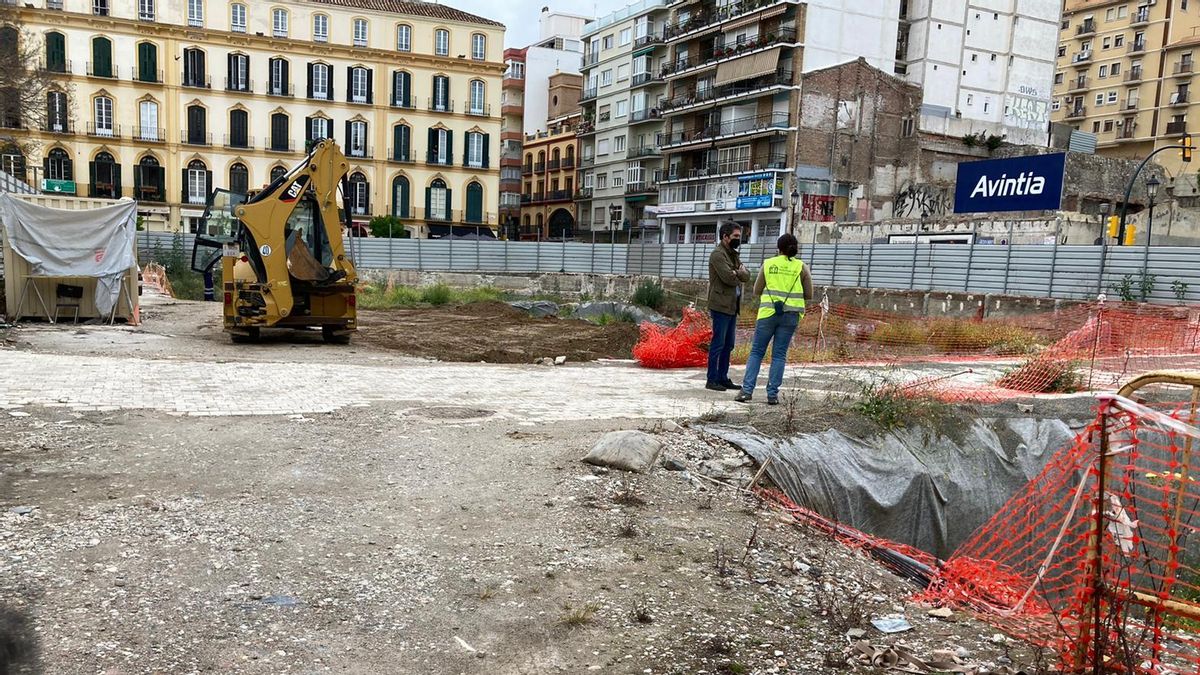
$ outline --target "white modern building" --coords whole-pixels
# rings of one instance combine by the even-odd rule
[[[550,104],[548,99],[549,81],[552,76],[559,73],[579,74],[583,53],[581,36],[588,17],[559,12],[553,12],[543,7],[540,22],[540,40],[526,49],[524,57],[524,134],[531,134],[546,130]]]
[[[894,72],[899,57],[903,62],[904,54],[898,54],[897,45],[901,27],[902,0],[808,0],[805,21],[803,72],[808,72],[863,58],[872,66],[886,72]]]

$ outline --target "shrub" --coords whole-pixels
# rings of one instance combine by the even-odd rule
[[[410,238],[411,234],[405,227],[402,222],[398,217],[391,215],[374,216],[369,222],[369,228],[372,235],[376,237],[387,238]]]
[[[659,282],[651,280],[647,280],[639,283],[634,292],[631,300],[638,305],[648,307],[657,310],[661,309],[665,302],[665,291]]]
[[[436,306],[444,305],[450,303],[453,298],[453,291],[447,286],[441,283],[425,287],[421,291],[421,301],[428,304]]]
[[[917,394],[907,391],[886,378],[876,381],[859,383],[859,396],[853,407],[855,411],[874,423],[882,430],[887,431],[911,426],[917,423],[932,424],[945,415],[947,406],[926,395]]]
[[[1079,391],[1084,388],[1084,382],[1078,361],[1063,359],[1055,359],[1042,356],[1031,359],[1015,369],[1005,373],[997,383],[998,387],[1034,393],[1071,393]]]
[[[879,325],[869,338],[874,342],[887,345],[894,345],[911,346],[927,344],[929,340],[929,335],[925,326],[913,321],[897,321],[897,322]]]

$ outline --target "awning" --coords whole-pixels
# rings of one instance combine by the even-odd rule
[[[776,47],[768,50],[719,64],[713,85],[718,86],[774,73],[777,69],[780,56],[780,48]]]
[[[635,58],[652,53],[657,45],[652,45],[647,47],[637,50],[632,53],[632,57]]]
[[[785,13],[789,7],[787,3],[781,3],[760,12],[751,12],[739,19],[721,25],[722,30],[727,33],[733,31],[734,29],[753,24],[758,23],[765,19]]]

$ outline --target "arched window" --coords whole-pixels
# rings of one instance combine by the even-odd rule
[[[368,133],[367,122],[360,120],[352,120],[346,122],[346,152],[347,156],[360,158],[365,158],[370,155],[367,144]]]
[[[353,20],[352,29],[352,35],[353,45],[359,47],[364,47],[368,46],[369,37],[368,32],[368,23],[367,19],[357,18]]]
[[[451,219],[450,201],[451,193],[443,179],[434,179],[426,191],[426,217],[430,220],[446,221]]]
[[[354,66],[349,68],[348,101],[356,103],[373,103],[373,98],[371,70],[360,66]]]
[[[560,149],[556,147],[552,151],[551,159],[554,163],[560,161],[561,156],[560,155]]]
[[[270,171],[270,180],[272,183],[287,173],[287,169],[283,166],[278,165],[273,167]]]
[[[197,145],[207,145],[209,140],[207,129],[207,110],[202,106],[197,104],[188,106],[186,110],[187,125],[186,136],[186,140],[188,144]]]
[[[286,9],[277,8],[272,11],[272,35],[275,37],[286,38],[289,34],[289,15]]]
[[[313,40],[316,42],[327,42],[329,37],[329,17],[324,14],[313,14]]]
[[[245,5],[240,3],[231,4],[231,15],[230,28],[232,32],[241,33],[245,33],[247,25],[247,10]]]
[[[411,128],[403,124],[399,124],[393,127],[393,147],[392,160],[397,161],[406,162],[413,161],[413,157],[411,149]]]
[[[187,5],[188,11],[187,15],[188,25],[194,27],[204,27],[204,21],[203,0],[187,0]]]
[[[88,74],[97,77],[110,78],[114,77],[112,50],[112,41],[106,37],[94,37],[92,41],[92,60],[88,69]]]
[[[407,108],[413,108],[412,99],[411,74],[404,71],[394,71],[392,83],[392,100],[391,104],[396,107]]]
[[[467,149],[466,162],[466,166],[474,168],[487,168],[489,163],[488,160],[488,135],[473,131],[466,133]]]
[[[247,111],[240,109],[234,109],[229,111],[229,134],[227,142],[228,146],[234,148],[248,148],[250,145],[248,131],[248,115]]]
[[[483,209],[483,188],[478,182],[472,181],[467,185],[466,192],[466,207],[464,221],[471,223],[480,223],[484,222]]]
[[[392,186],[392,215],[401,218],[410,218],[410,185],[408,179],[404,176],[398,176],[393,179]]]
[[[229,188],[230,192],[241,194],[247,193],[249,188],[249,176],[248,169],[243,163],[234,163],[229,170]]]
[[[162,81],[162,78],[157,67],[157,45],[151,42],[142,42],[137,45],[137,79],[142,82],[158,83]]]
[[[95,136],[112,137],[115,135],[115,126],[113,114],[113,100],[105,96],[97,96],[93,101],[94,113],[93,132]]]
[[[135,139],[147,141],[162,141],[164,133],[159,126],[159,108],[157,102],[150,100],[144,100],[139,103],[139,125],[134,134]]]
[[[483,80],[471,80],[469,90],[469,101],[468,114],[477,115],[485,115],[485,90]]]
[[[184,170],[185,188],[185,204],[202,205],[207,203],[211,188],[211,175],[203,161],[197,159],[191,161]]]
[[[524,166],[524,171],[528,173],[532,171],[533,163],[533,157],[532,153],[526,153],[525,157]]]
[[[290,151],[292,146],[289,133],[289,118],[285,113],[277,112],[270,115],[270,126],[271,130],[270,147],[271,151],[278,151],[283,152]]]
[[[397,25],[396,34],[396,50],[406,52],[411,51],[412,43],[412,26],[405,24]]]
[[[452,112],[452,109],[449,97],[449,78],[442,75],[434,75],[432,82],[432,86],[433,96],[431,102],[431,110],[441,112]]]
[[[481,61],[486,59],[486,36],[482,34],[477,33],[472,35],[471,50],[471,59]]]
[[[360,172],[356,172],[349,177],[350,198],[351,210],[354,215],[369,215],[369,185],[364,175]]]
[[[116,163],[114,158],[110,153],[102,151],[98,153],[90,164],[90,196],[102,198],[120,198],[121,189],[120,170],[120,165]]]
[[[206,58],[203,50],[196,48],[189,48],[184,50],[183,55],[184,69],[183,82],[183,86],[204,88],[208,86],[209,81],[206,74]]]
[[[444,29],[437,29],[435,32],[435,54],[439,56],[447,56],[449,53],[449,31]]]
[[[279,96],[291,96],[293,91],[290,85],[289,66],[288,60],[282,57],[275,57],[268,60],[269,69],[268,90],[268,95]]]
[[[527,227],[531,225],[531,218],[529,214],[525,214],[523,218],[523,224]]]
[[[53,148],[47,155],[44,161],[44,177],[49,180],[68,181],[73,181],[73,162],[69,154],[61,148]]]
[[[47,93],[47,130],[52,132],[63,133],[69,131],[69,126],[67,108],[67,96],[65,92],[52,90]]]
[[[62,73],[67,72],[65,53],[65,38],[63,34],[58,32],[48,32],[45,36],[45,49],[46,69],[50,71]]]
[[[535,223],[538,228],[541,229],[544,223],[543,214],[540,213],[536,214]]]
[[[331,66],[321,63],[309,63],[308,97],[311,99],[333,100],[332,71]]]
[[[151,155],[145,155],[135,167],[135,197],[141,201],[162,202],[166,201],[165,182],[165,172],[157,158]]]

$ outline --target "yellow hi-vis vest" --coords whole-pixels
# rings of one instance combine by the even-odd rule
[[[775,302],[783,302],[783,312],[805,313],[805,303],[802,278],[803,262],[797,258],[790,259],[782,254],[768,259],[763,264],[763,271],[765,279],[765,288],[761,297],[757,320],[767,318],[775,314]]]

